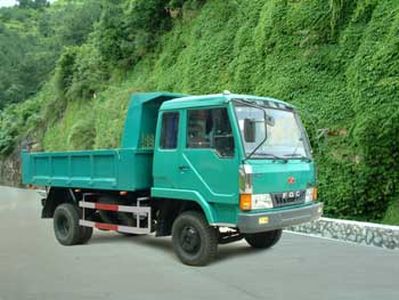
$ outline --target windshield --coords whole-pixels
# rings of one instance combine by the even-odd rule
[[[286,159],[303,157],[310,158],[310,147],[302,125],[299,119],[293,111],[277,108],[249,106],[240,103],[235,105],[236,114],[238,119],[239,126],[246,155],[250,155],[255,158],[265,158],[282,157]],[[265,129],[267,127],[267,134],[265,137]],[[266,127],[265,124],[265,111],[266,113]]]

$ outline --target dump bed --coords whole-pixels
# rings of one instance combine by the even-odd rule
[[[121,148],[117,149],[67,152],[46,152],[36,153],[22,152],[22,171],[23,183],[42,186],[65,187],[135,191],[150,188],[152,184],[152,164],[154,139],[159,108],[164,101],[185,96],[181,94],[156,92],[154,93],[139,93],[132,95],[125,122],[125,126],[122,138]]]
[[[34,153],[22,152],[23,170],[23,183],[42,186],[67,187],[114,190],[125,190],[130,191],[146,189],[151,187],[152,183],[152,156],[153,154],[151,150],[125,149],[114,149],[110,150],[81,151],[69,152],[48,152]]]

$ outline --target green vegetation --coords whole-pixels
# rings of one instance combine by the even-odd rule
[[[165,90],[192,94],[213,93],[227,89],[237,92],[272,96],[295,104],[299,109],[310,134],[318,165],[319,197],[326,205],[326,215],[335,217],[387,222],[399,225],[398,191],[399,179],[399,2],[394,0],[231,0],[186,1],[180,0],[120,0],[106,1],[98,8],[98,20],[93,17],[90,28],[77,38],[72,38],[71,31],[54,28],[47,38],[59,41],[53,55],[58,58],[54,72],[45,72],[45,83],[37,95],[20,105],[7,106],[0,117],[0,153],[9,154],[21,140],[26,138],[39,140],[45,150],[104,148],[118,146],[129,94],[136,91]],[[72,20],[75,26],[85,18],[77,13],[82,5],[83,1],[59,1],[54,5],[34,11],[38,15],[51,15],[62,8],[69,7],[69,11],[61,15]],[[21,96],[23,100],[34,92]],[[84,1],[86,6],[93,1]]]
[[[383,219],[382,223],[389,224],[398,224],[399,216],[399,200],[395,201],[397,202],[392,202],[388,208]]]
[[[0,110],[8,104],[20,102],[35,94],[49,78],[60,54],[65,46],[80,45],[86,41],[88,35],[92,32],[94,23],[99,19],[100,11],[97,1],[92,0],[86,1],[59,1],[50,7],[46,0],[20,0],[18,7],[0,8]]]

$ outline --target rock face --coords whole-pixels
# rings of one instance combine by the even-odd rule
[[[312,235],[356,243],[391,249],[399,249],[399,226],[391,226],[371,223],[351,221],[326,218],[322,218],[319,220],[287,228],[288,230]]]
[[[0,160],[0,185],[15,186],[21,186],[21,167],[20,169],[21,164],[20,155],[20,151],[15,151],[14,153],[5,159],[4,160]]]

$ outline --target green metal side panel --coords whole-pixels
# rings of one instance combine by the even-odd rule
[[[152,185],[152,177],[151,173],[152,165],[152,151],[148,151],[131,149],[116,149],[112,150],[81,151],[71,152],[54,152],[32,153],[22,152],[23,167],[22,172],[24,184],[30,184],[42,186],[49,186],[116,190],[127,190],[131,191],[145,189],[149,189]]]

